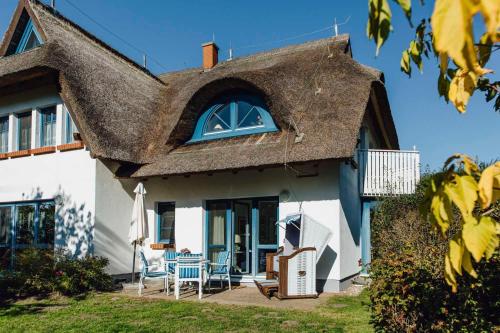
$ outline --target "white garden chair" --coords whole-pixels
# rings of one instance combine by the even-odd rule
[[[175,268],[175,298],[179,300],[181,284],[185,282],[198,282],[198,298],[201,299],[203,294],[203,289],[204,275],[203,277],[205,261],[202,258],[201,254],[182,254],[177,257],[177,264]]]

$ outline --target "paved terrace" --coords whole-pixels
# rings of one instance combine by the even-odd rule
[[[252,306],[259,306],[280,309],[313,310],[318,307],[325,304],[330,297],[338,295],[346,296],[359,294],[362,290],[362,286],[353,285],[346,291],[339,293],[321,293],[317,299],[294,299],[280,300],[274,297],[270,300],[260,294],[257,288],[252,286],[234,286],[231,291],[226,288],[221,290],[217,282],[214,282],[210,293],[205,288],[202,300],[198,300],[198,296],[196,290],[181,291],[180,301],[209,302],[227,305]],[[175,301],[172,287],[169,297],[163,290],[163,280],[148,280],[142,296],[144,298],[162,299]],[[139,297],[137,291],[137,287],[130,286],[123,289],[121,293],[131,297]]]

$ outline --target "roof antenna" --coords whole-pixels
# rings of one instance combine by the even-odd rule
[[[228,61],[232,60],[233,58],[233,53],[232,44],[230,40],[229,52],[229,56]]]
[[[352,16],[348,16],[348,18],[342,23],[338,24],[335,16],[334,23],[334,31],[335,37],[337,37],[339,32],[339,26],[340,26],[344,25],[348,23],[351,17]]]
[[[215,34],[213,31],[212,42],[216,43],[215,42]]]
[[[55,0],[51,0],[51,6],[54,10],[55,8]]]
[[[147,55],[145,54],[143,54],[143,66],[146,70],[147,68]]]

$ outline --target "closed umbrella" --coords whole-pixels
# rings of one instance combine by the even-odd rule
[[[136,248],[137,244],[142,245],[143,241],[148,237],[148,230],[146,216],[145,206],[144,202],[144,198],[146,191],[143,184],[139,183],[133,192],[136,194],[133,209],[129,232],[129,242],[134,245],[134,249],[132,271],[132,283],[134,283],[135,277]]]

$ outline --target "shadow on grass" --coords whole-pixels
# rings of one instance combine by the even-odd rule
[[[49,311],[52,309],[70,306],[66,303],[37,303],[19,304],[15,303],[17,304],[12,304],[4,308],[0,308],[0,317],[13,317],[27,315],[35,315],[40,313]]]

